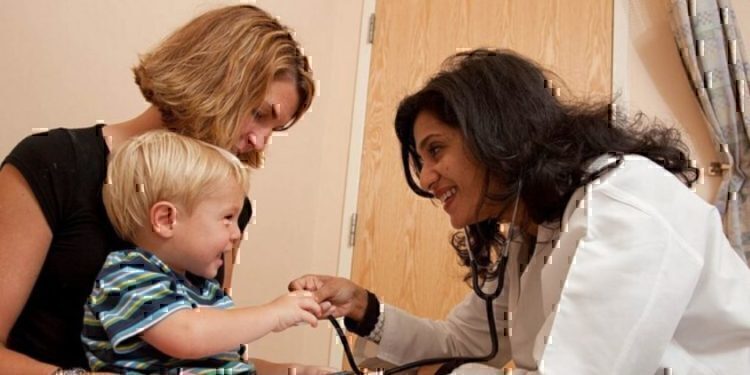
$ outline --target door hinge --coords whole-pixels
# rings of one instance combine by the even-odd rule
[[[374,40],[375,26],[375,13],[372,13],[369,20],[368,37],[368,42],[369,44],[373,44]]]
[[[357,217],[358,217],[357,213],[353,213],[350,219],[349,243],[349,246],[352,247],[355,245],[356,234],[357,224]]]

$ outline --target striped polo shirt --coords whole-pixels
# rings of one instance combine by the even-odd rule
[[[238,351],[221,353],[199,360],[186,360],[169,357],[141,339],[140,333],[177,311],[199,307],[206,307],[226,309],[233,306],[232,300],[222,290],[217,281],[193,277],[188,278],[174,272],[163,262],[154,255],[141,249],[110,252],[96,280],[93,290],[84,307],[84,321],[82,340],[91,369],[95,371],[110,371],[129,374],[155,373],[167,374],[252,374],[256,371],[251,364],[243,363]]]

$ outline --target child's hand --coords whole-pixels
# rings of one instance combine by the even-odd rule
[[[296,291],[282,296],[269,303],[269,307],[277,318],[277,323],[273,331],[278,332],[301,323],[306,322],[313,327],[317,327],[318,318],[322,313],[321,306],[315,301],[312,293],[305,291]]]

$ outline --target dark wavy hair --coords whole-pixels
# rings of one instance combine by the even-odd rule
[[[510,50],[477,49],[452,55],[444,63],[441,71],[431,78],[421,90],[403,99],[398,107],[395,122],[407,184],[417,195],[434,199],[431,193],[421,188],[417,182],[422,163],[417,153],[413,131],[416,118],[421,111],[430,111],[443,122],[461,131],[467,150],[487,171],[483,191],[486,198],[511,208],[519,192],[526,211],[527,218],[538,224],[560,220],[567,204],[574,191],[591,180],[586,169],[592,160],[604,154],[639,154],[652,160],[674,174],[690,187],[698,178],[698,169],[691,165],[688,148],[682,141],[677,130],[649,120],[640,112],[630,120],[612,109],[611,102],[587,103],[563,102],[550,83],[556,76],[530,60]],[[469,266],[468,248],[472,250],[479,266],[481,281],[496,279],[501,270],[490,269],[492,258],[508,241],[499,229],[498,217],[468,225],[464,232],[455,232],[451,242],[463,265]],[[490,181],[502,181],[502,191],[488,194]]]

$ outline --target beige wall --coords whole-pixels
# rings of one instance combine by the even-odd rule
[[[744,44],[746,48],[746,52],[750,55],[750,0],[732,0],[732,4],[734,8],[738,21],[740,31],[744,40]]]
[[[234,285],[237,289],[236,300],[241,303],[257,304],[270,299],[285,291],[288,281],[305,273],[336,274],[343,207],[357,60],[362,0],[268,0],[257,3],[280,16],[281,21],[296,27],[298,36],[311,58],[320,92],[304,121],[287,136],[274,138],[265,169],[257,173],[252,192],[257,202],[257,223],[250,226],[249,239],[243,247],[244,254],[238,267]],[[281,361],[290,358],[301,362],[326,364],[328,360],[331,327],[322,321],[318,329],[299,327],[266,338],[251,345],[251,352],[265,358]]]
[[[641,110],[681,129],[693,153],[692,157],[705,172],[710,162],[718,160],[717,152],[711,140],[708,128],[681,61],[670,26],[669,0],[622,0],[627,6],[627,26],[628,32],[625,61],[619,61],[625,64],[625,97],[630,111]],[[745,37],[745,49],[750,54],[750,46],[747,38],[750,38],[750,1],[745,0],[733,1],[742,33]],[[708,176],[703,172],[704,179],[696,187],[697,193],[706,200],[713,200],[721,178]]]
[[[355,74],[362,0],[261,0],[256,2],[297,31],[297,36],[310,56],[320,90],[310,113],[285,137],[274,137],[269,150],[266,168],[253,175],[251,197],[256,200],[257,222],[249,227],[249,239],[243,243],[240,264],[235,272],[233,296],[238,305],[263,303],[285,292],[289,280],[306,272],[336,273]],[[19,140],[31,133],[32,128],[85,127],[100,119],[112,123],[128,119],[147,107],[135,86],[130,69],[140,52],[145,52],[169,32],[199,13],[223,4],[232,4],[240,1],[163,0],[99,0],[51,1],[4,1],[0,19],[0,122],[1,126],[0,155],[5,156]],[[273,334],[251,345],[251,354],[272,360],[328,364],[330,330],[326,323],[317,329],[299,327],[280,334]]]

